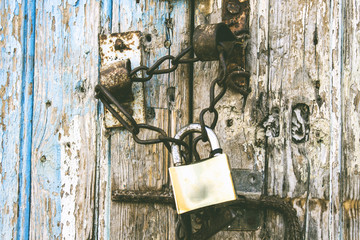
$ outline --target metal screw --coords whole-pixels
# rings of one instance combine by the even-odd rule
[[[227,11],[232,14],[238,14],[240,11],[240,6],[237,2],[233,1],[229,1],[226,8],[227,8]]]
[[[42,155],[40,159],[41,162],[45,162],[47,160],[45,155]]]
[[[167,40],[164,42],[164,47],[168,49],[169,49],[171,45],[171,41]]]

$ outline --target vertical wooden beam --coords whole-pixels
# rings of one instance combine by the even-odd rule
[[[98,81],[98,43],[97,38],[100,20],[100,3],[95,1],[46,1],[36,6],[35,61],[34,91],[33,140],[32,156],[31,223],[30,238],[45,239],[71,238],[88,239],[94,237],[93,224],[95,212],[95,185],[96,151],[97,106],[93,90]]]
[[[95,194],[98,196],[97,203],[98,215],[95,220],[97,225],[97,232],[94,236],[98,239],[110,239],[110,229],[111,187],[111,153],[110,149],[111,143],[111,139],[107,135],[104,122],[104,108],[101,102],[98,100],[97,107],[97,132],[96,136],[97,148],[96,150],[97,154],[96,181],[97,190]],[[100,34],[111,34],[113,14],[113,0],[102,0],[100,3]],[[100,71],[100,58],[98,68]]]
[[[247,99],[246,104],[244,109],[242,109],[244,100],[242,95],[232,89],[228,89],[224,97],[215,107],[219,112],[219,118],[218,123],[215,129],[221,145],[224,151],[229,157],[232,168],[239,168],[255,170],[260,172],[264,171],[265,155],[265,148],[264,144],[265,136],[263,127],[259,125],[267,115],[266,104],[264,104],[266,100],[267,64],[268,60],[267,53],[268,39],[267,27],[268,16],[267,1],[250,0],[250,18],[249,22],[250,38],[248,41],[247,60],[247,70],[251,73],[250,82],[250,86],[252,90]],[[194,111],[194,122],[199,122],[199,114],[202,109],[209,106],[209,91],[211,81],[216,78],[218,71],[218,61],[212,62],[199,62],[194,65],[194,103],[193,107]],[[200,24],[218,23],[222,21],[222,1],[218,0],[207,1],[197,0],[195,3],[195,18],[194,16],[195,27]],[[224,239],[228,238],[243,239],[260,239],[261,230],[256,231],[222,231],[216,234],[212,239]],[[209,148],[204,148],[198,147],[199,151],[204,158],[208,156]],[[206,122],[210,122],[209,118]]]
[[[328,238],[331,239],[341,238],[343,226],[342,217],[342,184],[342,170],[343,166],[342,157],[342,129],[343,125],[342,120],[342,98],[343,64],[343,23],[344,25],[343,16],[344,12],[343,5],[345,1],[341,0],[331,1],[329,10],[330,14],[330,52],[329,56],[330,82],[329,96],[330,128],[330,150],[329,173],[329,199],[330,203],[329,216],[329,229]]]
[[[31,107],[31,99],[32,91],[29,80],[31,69],[30,58],[27,57],[28,48],[31,41],[27,32],[29,24],[31,27],[33,19],[28,19],[28,6],[27,2],[19,3],[15,1],[1,2],[0,42],[1,53],[0,66],[0,106],[1,110],[0,121],[0,140],[1,144],[0,163],[0,239],[15,239],[19,237],[27,238],[29,221],[27,213],[29,209],[28,199],[29,195],[28,187],[30,183],[28,172],[29,168],[28,163],[29,159],[27,154],[31,136],[28,131],[31,126],[29,119],[29,110],[27,107]],[[26,90],[21,88],[26,86]]]
[[[144,34],[143,43],[144,58],[142,60],[142,64],[149,66],[162,56],[169,54],[176,54],[189,45],[189,24],[190,10],[188,1],[156,1],[146,0],[144,1],[113,1],[112,14],[112,32],[140,31]],[[131,134],[125,130],[117,129],[109,132],[109,141],[111,145],[109,156],[109,162],[111,166],[111,190],[120,189],[143,190],[149,189],[154,190],[160,190],[164,187],[168,187],[169,154],[162,144],[145,146],[137,144],[133,141]],[[188,92],[189,77],[188,66],[180,66],[175,73],[166,74],[154,76],[149,82],[145,83],[145,106],[147,113],[147,123],[164,129],[170,136],[174,136],[176,130],[188,123],[188,103],[189,99]],[[151,238],[160,239],[174,239],[175,213],[171,207],[154,204],[134,204],[111,202],[110,215],[110,239],[147,239]],[[157,136],[148,132],[143,132],[139,136],[144,139]],[[164,63],[161,68],[169,67],[169,63]],[[169,48],[164,47],[170,43]]]
[[[19,216],[17,226],[18,230],[17,235],[17,239],[29,239],[30,223],[31,172],[31,162],[32,140],[33,113],[34,95],[34,65],[35,43],[35,9],[36,5],[35,1],[31,0],[29,1],[25,1],[23,5],[25,15],[24,20],[22,42],[23,62],[22,83],[21,87],[22,91],[21,100],[21,111],[20,146],[19,178],[20,182],[19,193]]]
[[[343,129],[342,138],[342,156],[343,166],[342,171],[343,197],[342,201],[343,213],[343,222],[342,237],[345,239],[358,239],[360,228],[360,191],[359,187],[360,179],[359,174],[360,160],[360,128],[359,124],[360,120],[360,110],[359,106],[360,94],[359,74],[360,70],[360,30],[358,24],[360,20],[360,9],[358,1],[344,1],[343,5],[344,13],[343,17],[344,21],[343,34],[343,69],[342,94],[342,114]]]
[[[330,239],[337,238],[341,224],[339,218],[341,211],[339,211],[341,192],[340,176],[342,161],[340,156],[341,148],[341,85],[342,73],[341,55],[342,49],[341,30],[342,26],[341,2],[305,1],[281,3],[277,1],[271,1],[270,8],[271,15],[270,28],[270,50],[269,106],[279,106],[280,112],[280,137],[276,139],[268,139],[268,161],[269,165],[268,192],[283,197],[290,198],[292,203],[298,214],[303,225],[304,237],[308,239]],[[309,121],[309,137],[299,141],[298,123]],[[270,223],[270,230],[274,226],[281,226],[279,219]],[[303,108],[299,110],[298,104],[302,104]],[[279,235],[275,229],[274,237]],[[307,109],[309,113],[308,120],[306,116]]]

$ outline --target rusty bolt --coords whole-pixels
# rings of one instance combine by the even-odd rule
[[[45,162],[47,160],[45,155],[42,155],[40,159],[41,162]]]
[[[229,1],[226,8],[229,13],[234,14],[238,14],[240,11],[240,4],[239,6],[238,2],[234,1]]]
[[[126,46],[122,40],[120,39],[116,39],[115,44],[115,50],[122,50],[126,48]]]
[[[169,49],[171,45],[171,41],[167,40],[164,42],[164,47],[168,49]]]

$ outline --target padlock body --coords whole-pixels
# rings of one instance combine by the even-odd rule
[[[221,154],[217,156],[197,163],[169,168],[170,175],[178,214],[184,213],[201,208],[230,201],[236,200],[236,194],[231,174],[229,162],[226,154]]]

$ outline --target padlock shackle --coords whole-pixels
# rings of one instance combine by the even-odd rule
[[[201,125],[197,123],[193,123],[184,127],[178,131],[174,138],[176,139],[180,139],[181,140],[189,134],[192,133],[197,132],[201,133]],[[211,128],[205,127],[209,140],[212,151],[216,150],[221,148],[217,137],[213,130]],[[182,161],[181,160],[180,148],[178,144],[173,144],[172,147],[172,154],[174,166],[176,166],[181,165]]]

